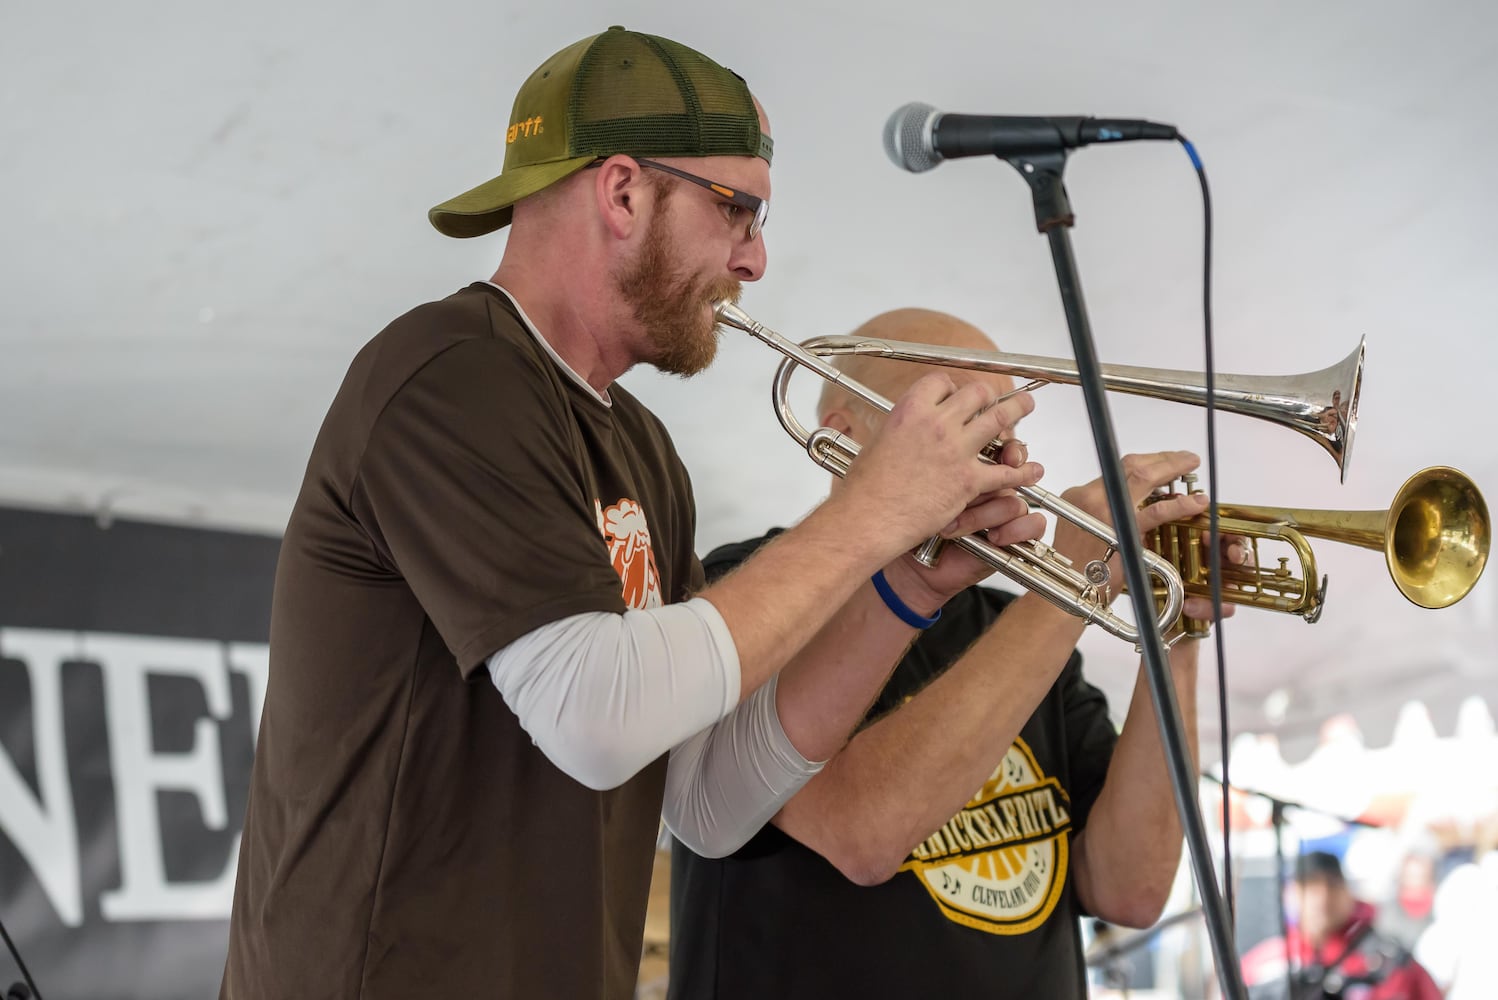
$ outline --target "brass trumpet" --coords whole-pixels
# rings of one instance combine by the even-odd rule
[[[1388,509],[1381,511],[1341,511],[1219,504],[1219,531],[1249,538],[1252,557],[1241,566],[1222,566],[1222,601],[1299,615],[1309,622],[1317,621],[1323,609],[1327,583],[1324,574],[1317,585],[1317,566],[1307,536],[1384,551],[1388,571],[1399,592],[1419,607],[1438,610],[1465,598],[1483,574],[1490,547],[1491,525],[1484,498],[1469,477],[1454,468],[1439,466],[1418,471],[1403,484]],[[1204,548],[1210,520],[1204,514],[1190,520],[1169,524],[1149,533],[1145,544],[1169,560],[1181,576],[1187,595],[1210,597],[1209,562]],[[1257,548],[1262,539],[1288,544],[1301,565],[1298,574],[1289,568],[1290,556],[1277,557],[1278,566],[1264,567]],[[1188,635],[1204,635],[1207,623],[1187,619],[1183,622]],[[1148,504],[1177,494],[1168,485],[1144,501]],[[1196,492],[1194,475],[1183,478],[1183,492]]]

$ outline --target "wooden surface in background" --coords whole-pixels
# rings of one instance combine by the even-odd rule
[[[646,918],[641,966],[637,983],[636,1000],[665,1000],[668,977],[670,852],[665,848],[657,850]]]

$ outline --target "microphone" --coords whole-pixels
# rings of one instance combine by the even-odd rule
[[[884,127],[884,147],[893,164],[911,172],[923,172],[936,166],[943,160],[974,155],[1021,156],[1070,149],[1094,143],[1135,140],[1176,140],[1179,134],[1174,126],[1136,119],[1104,119],[1078,116],[1064,117],[993,116],[944,113],[926,103],[912,102],[894,111]]]

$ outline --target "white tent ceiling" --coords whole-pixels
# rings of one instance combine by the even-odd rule
[[[777,141],[768,277],[744,296],[751,313],[796,339],[848,329],[880,310],[911,304],[946,309],[989,328],[1007,350],[1070,355],[1046,242],[1035,233],[1027,188],[1007,165],[975,158],[912,177],[886,162],[878,138],[887,114],[910,99],[971,113],[1120,115],[1175,122],[1204,157],[1215,199],[1217,359],[1220,370],[1285,374],[1330,365],[1367,336],[1368,360],[1356,457],[1345,487],[1325,454],[1286,431],[1231,416],[1219,419],[1221,496],[1242,503],[1383,509],[1405,476],[1426,464],[1455,464],[1493,494],[1498,474],[1486,413],[1498,301],[1498,205],[1489,180],[1498,155],[1498,8],[1483,2],[1166,3],[801,3],[723,8],[656,2],[542,5],[281,0],[239,5],[163,0],[131,5],[67,1],[0,8],[0,502],[279,531],[321,416],[354,350],[396,314],[492,272],[504,240],[445,241],[426,224],[426,207],[496,172],[512,91],[545,54],[613,22],[678,38],[742,71],[770,111]],[[1337,709],[1359,710],[1374,743],[1407,697],[1429,699],[1444,732],[1462,694],[1496,692],[1498,587],[1491,573],[1467,601],[1443,613],[1421,612],[1397,596],[1374,552],[1323,543],[1317,553],[1331,578],[1329,610],[1317,626],[1269,613],[1240,614],[1227,631],[1235,730],[1277,722],[1292,743]],[[1105,361],[1199,369],[1201,198],[1186,156],[1169,144],[1082,150],[1068,168],[1076,249],[1099,350]],[[820,495],[822,476],[781,433],[767,402],[776,356],[733,335],[714,369],[688,383],[636,371],[625,378],[671,425],[698,485],[702,549],[795,519]],[[1097,465],[1077,390],[1051,388],[1024,431],[1054,490],[1095,477]],[[1112,407],[1125,450],[1205,446],[1201,411],[1115,395]],[[1134,654],[1100,632],[1083,640],[1092,668],[1123,710]],[[1279,689],[1281,712],[1267,719],[1263,700]]]

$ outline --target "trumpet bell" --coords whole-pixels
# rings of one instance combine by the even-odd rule
[[[1490,547],[1491,524],[1484,499],[1469,478],[1450,467],[1433,467],[1414,474],[1401,488],[1390,507],[1384,549],[1389,570],[1397,588],[1410,602],[1428,609],[1447,608],[1471,592],[1484,570]]]
[[[1484,571],[1491,543],[1491,522],[1483,496],[1468,476],[1452,467],[1438,466],[1418,471],[1405,482],[1386,511],[1343,511],[1218,504],[1220,517],[1233,519],[1233,527],[1221,529],[1244,535],[1254,542],[1257,558],[1257,539],[1267,539],[1290,544],[1301,564],[1301,573],[1256,567],[1257,583],[1240,589],[1233,586],[1231,575],[1224,582],[1224,600],[1297,613],[1312,622],[1320,615],[1321,601],[1312,588],[1316,575],[1314,556],[1304,538],[1317,538],[1383,551],[1391,578],[1402,595],[1417,606],[1436,610],[1457,603],[1471,591]],[[1286,592],[1288,587],[1300,600],[1282,608],[1266,599],[1265,594]],[[1203,515],[1187,523],[1204,533],[1208,520]],[[1193,576],[1188,578],[1187,593],[1196,593]]]

